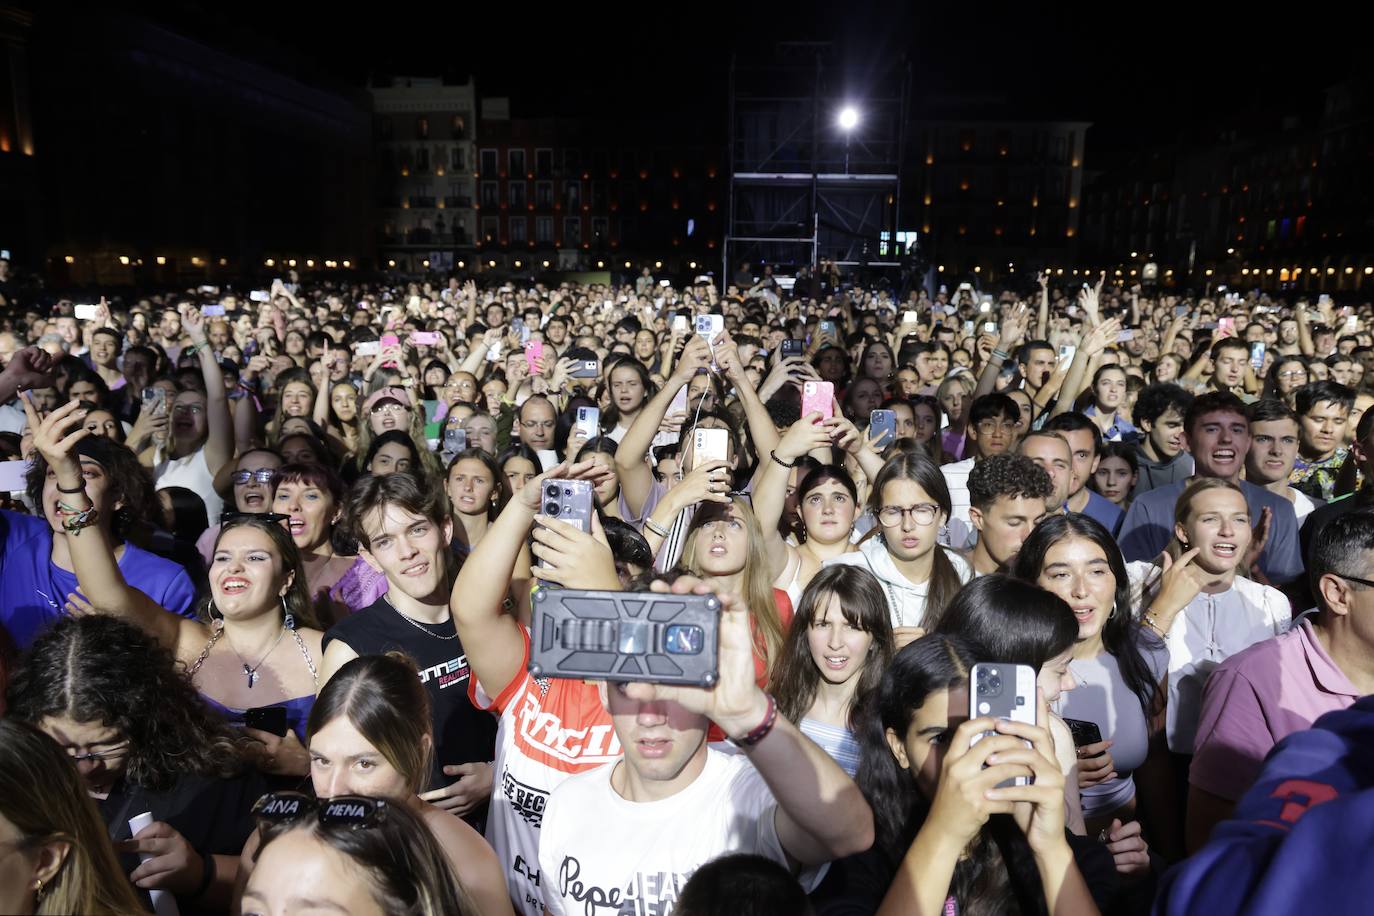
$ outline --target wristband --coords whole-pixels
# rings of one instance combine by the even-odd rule
[[[80,494],[85,492],[85,486],[84,481],[76,488],[73,489],[63,488],[59,483],[56,488],[59,493],[68,494]]]
[[[784,461],[777,456],[775,450],[770,450],[770,457],[774,462],[783,467],[789,469],[793,469],[796,465],[796,461],[795,459],[790,463]]]
[[[662,538],[666,538],[670,537],[671,531],[663,527],[658,524],[651,518],[645,518],[643,525],[651,532]]]
[[[765,694],[767,701],[767,710],[763,722],[739,739],[730,739],[735,745],[744,748],[752,748],[765,738],[772,730],[777,720],[777,708],[775,700],[771,694]]]
[[[216,877],[217,869],[213,854],[207,853],[202,855],[203,863],[203,871],[200,883],[192,894],[190,899],[197,899],[203,895],[209,888]]]
[[[1004,361],[1010,357],[1010,353],[994,348],[991,352],[991,356]]]

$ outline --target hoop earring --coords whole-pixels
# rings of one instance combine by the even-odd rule
[[[291,630],[295,630],[296,626],[294,616],[289,609],[285,595],[281,595],[281,600],[283,615],[283,624],[286,629]]]
[[[216,607],[212,599],[208,605],[207,610],[208,615],[215,623],[223,625],[223,614]]]

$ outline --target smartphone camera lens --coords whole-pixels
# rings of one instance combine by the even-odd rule
[[[559,516],[561,510],[559,504],[553,501],[551,501],[545,504],[545,515],[551,517],[555,517]]]
[[[547,498],[556,499],[559,494],[559,489],[556,484],[552,484],[548,486],[547,485],[545,490]]]

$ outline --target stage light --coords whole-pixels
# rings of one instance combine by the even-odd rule
[[[859,112],[854,106],[845,106],[840,110],[837,120],[838,126],[843,130],[847,132],[852,131],[857,125],[859,121]]]

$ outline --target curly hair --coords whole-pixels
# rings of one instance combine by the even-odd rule
[[[968,478],[970,506],[986,511],[998,497],[1041,499],[1047,500],[1053,495],[1053,484],[1047,472],[1032,460],[1022,455],[1014,454],[1004,454],[989,457],[975,464]]]
[[[110,505],[120,504],[114,515],[112,533],[122,540],[130,532],[160,525],[161,519],[154,520],[153,512],[161,512],[150,473],[140,463],[135,453],[126,446],[107,437],[90,435],[77,442],[73,450],[79,458],[88,459],[100,465],[106,479],[105,493]],[[26,476],[26,496],[42,515],[42,494],[49,466],[41,453],[35,452]]]
[[[167,790],[182,774],[222,779],[234,777],[244,768],[240,748],[228,726],[206,705],[184,668],[167,649],[137,627],[106,615],[62,619],[35,642],[9,689],[9,714],[36,725],[47,717],[62,716],[78,722],[97,722],[116,731],[130,742],[125,777],[132,784],[152,790]]]

